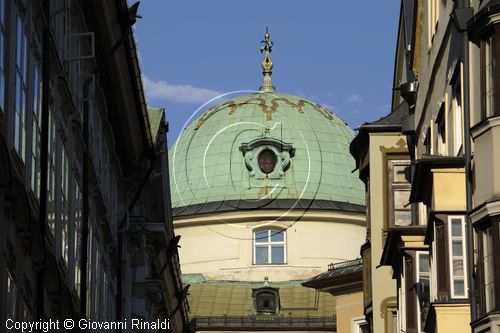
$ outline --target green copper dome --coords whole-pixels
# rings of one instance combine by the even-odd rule
[[[356,173],[352,173],[355,163],[349,152],[349,144],[354,136],[353,131],[340,119],[320,105],[299,97],[269,91],[237,97],[207,111],[187,127],[169,153],[171,178],[172,206],[176,208],[197,206],[225,202],[254,204],[260,202],[294,202],[301,201],[331,202],[359,206],[364,205],[364,188]]]

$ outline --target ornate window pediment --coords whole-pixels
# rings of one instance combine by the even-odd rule
[[[295,154],[295,150],[290,143],[286,143],[278,139],[270,137],[262,137],[254,140],[248,143],[244,143],[240,146],[240,150],[243,154],[246,167],[249,173],[249,187],[285,187],[285,172],[291,167],[291,160]]]

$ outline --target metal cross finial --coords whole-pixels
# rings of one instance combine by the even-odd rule
[[[261,41],[261,45],[260,49],[261,53],[265,52],[265,56],[262,62],[262,67],[264,78],[263,84],[260,88],[261,91],[275,91],[275,87],[272,84],[271,77],[273,65],[272,61],[270,57],[270,53],[272,52],[273,43],[270,39],[270,36],[267,25],[266,27],[266,32],[264,38],[265,39]]]

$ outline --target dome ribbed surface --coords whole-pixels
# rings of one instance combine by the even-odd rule
[[[263,137],[269,137],[294,146],[294,155],[284,177],[284,186],[274,190],[266,198],[281,199],[309,199],[335,201],[364,205],[364,186],[356,173],[351,173],[355,166],[354,160],[349,152],[349,144],[354,136],[353,131],[339,118],[318,104],[299,97],[273,92],[266,92],[241,96],[223,103],[207,111],[187,127],[169,153],[171,179],[172,204],[174,208],[206,203],[235,200],[254,201],[262,199],[268,189],[249,186],[249,171],[240,147],[244,144]]]

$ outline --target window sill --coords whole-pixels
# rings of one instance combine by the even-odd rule
[[[483,134],[491,130],[492,128],[500,126],[500,115],[496,115],[498,116],[494,116],[487,118],[486,118],[471,128],[471,133],[473,140],[474,140]]]

